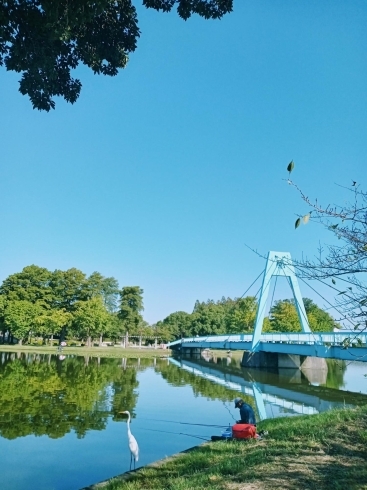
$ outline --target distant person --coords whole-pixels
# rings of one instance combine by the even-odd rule
[[[240,410],[240,415],[241,419],[236,423],[245,424],[251,424],[256,426],[256,423],[255,414],[252,407],[248,404],[244,402],[241,398],[236,398],[234,401],[235,404],[235,408],[239,408]]]
[[[57,350],[60,352],[62,352],[63,348],[67,346],[65,345],[67,345],[65,341],[62,341],[59,345]]]

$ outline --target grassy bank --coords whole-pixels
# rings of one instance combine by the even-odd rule
[[[123,476],[115,479],[103,485],[103,490],[138,490],[142,489],[177,490],[209,489],[226,490],[262,490],[266,489],[309,490],[346,490],[367,489],[367,407],[356,409],[340,409],[317,415],[275,419],[263,422],[260,427],[269,431],[269,435],[262,440],[241,442],[233,441],[223,441],[206,443],[192,451],[181,454],[155,465],[149,466],[129,475],[128,480]],[[92,488],[102,488],[101,484]]]
[[[145,357],[168,357],[172,352],[168,349],[162,349],[146,348],[142,349],[136,348],[106,347],[65,347],[62,352],[58,352],[57,347],[45,346],[26,346],[0,344],[0,351],[5,352],[24,352],[44,354],[67,355],[73,354],[75,355],[95,357],[112,357],[116,358],[129,357],[133,358],[138,357],[142,358]]]

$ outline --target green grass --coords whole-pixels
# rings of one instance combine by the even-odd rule
[[[171,352],[169,349],[162,349],[146,348],[142,349],[136,348],[106,347],[78,347],[67,347],[63,349],[62,354],[64,355],[72,354],[81,356],[102,357],[109,357],[120,358],[127,357],[134,358],[138,357],[142,358],[159,357],[165,357],[170,356]],[[33,346],[23,345],[25,346],[0,344],[0,351],[5,352],[20,352],[46,354],[61,354],[61,352],[58,352],[56,346]]]
[[[273,419],[261,423],[261,429],[269,430],[269,435],[262,440],[238,441],[223,441],[206,443],[191,451],[176,456],[126,475],[122,475],[103,484],[103,490],[138,490],[142,489],[179,490],[207,489],[222,490],[262,490],[267,489],[304,490],[348,490],[367,489],[367,407],[356,409],[344,409],[334,410],[318,415]],[[102,483],[89,488],[102,488]]]

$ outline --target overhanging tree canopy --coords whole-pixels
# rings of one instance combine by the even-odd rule
[[[140,33],[138,25],[136,10],[131,0],[8,0],[0,3],[0,65],[5,65],[6,69],[22,73],[19,90],[24,95],[28,95],[34,108],[47,111],[55,107],[54,96],[61,96],[68,102],[73,103],[78,99],[82,85],[80,80],[72,78],[71,71],[81,63],[92,69],[94,73],[115,76],[119,69],[126,66],[129,53],[135,51]],[[186,20],[194,13],[206,18],[219,18],[232,10],[234,0],[143,0],[143,6],[168,13],[175,5],[181,18]]]

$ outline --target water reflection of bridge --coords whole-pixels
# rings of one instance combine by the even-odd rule
[[[169,362],[195,375],[249,396],[253,397],[261,420],[268,418],[266,406],[277,407],[282,411],[295,414],[315,414],[346,405],[353,406],[367,403],[367,396],[356,393],[347,392],[325,387],[311,385],[305,374],[298,370],[290,371],[289,369],[284,372],[288,375],[253,369],[233,368],[199,360],[175,359],[170,358]]]

